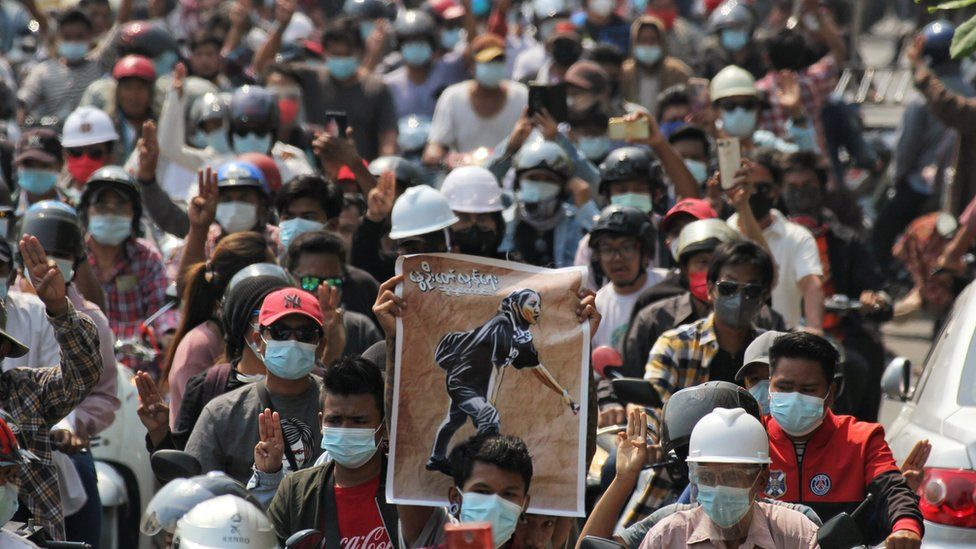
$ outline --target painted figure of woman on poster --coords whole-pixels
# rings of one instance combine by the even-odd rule
[[[441,338],[436,348],[434,358],[438,366],[446,371],[446,384],[450,405],[447,416],[438,429],[431,455],[426,465],[428,470],[451,474],[447,456],[449,443],[454,434],[470,418],[479,433],[498,433],[500,429],[499,415],[494,405],[495,393],[501,382],[505,367],[509,365],[519,370],[527,369],[547,388],[559,395],[575,416],[581,408],[540,362],[530,328],[539,322],[542,314],[541,294],[531,289],[515,290],[502,300],[495,315],[480,327],[468,331],[448,333]]]

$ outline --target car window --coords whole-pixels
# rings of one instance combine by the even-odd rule
[[[955,346],[959,344],[971,344],[972,340],[971,333],[968,341],[962,341],[961,334],[956,334],[956,327],[959,323],[959,312],[970,299],[961,299],[956,303],[942,327],[937,337],[933,342],[923,363],[923,369],[917,381],[912,400],[917,401],[922,392],[933,370],[932,365],[942,363],[950,357]],[[976,358],[970,346],[970,350],[967,354],[967,371],[971,371],[971,375],[976,376],[976,368],[969,367],[970,357]]]

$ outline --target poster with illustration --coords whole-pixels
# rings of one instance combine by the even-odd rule
[[[398,504],[445,505],[451,481],[447,456],[454,445],[478,432],[514,435],[524,440],[534,460],[530,510],[536,513],[582,517],[584,501],[586,418],[588,382],[589,325],[577,322],[578,293],[587,274],[584,266],[554,270],[503,261],[456,254],[424,254],[398,258],[395,272],[405,277],[397,292],[408,303],[397,323],[393,408],[392,413],[387,499]]]

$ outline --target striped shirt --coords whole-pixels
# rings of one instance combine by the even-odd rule
[[[96,60],[87,60],[77,65],[69,66],[56,59],[49,59],[34,66],[27,75],[17,95],[26,114],[36,117],[55,116],[63,120],[77,107],[86,88],[105,73],[105,68]]]

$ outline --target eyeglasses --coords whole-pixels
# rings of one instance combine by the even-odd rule
[[[310,292],[316,291],[323,282],[335,289],[341,289],[344,282],[343,278],[331,278],[308,275],[295,275],[299,280],[301,288]]]
[[[742,468],[708,469],[699,466],[694,468],[690,473],[689,477],[695,484],[707,486],[726,486],[742,488],[750,487],[754,484],[759,472],[758,468],[750,467],[747,469]]]
[[[68,156],[77,158],[85,155],[94,160],[99,160],[107,154],[104,149],[100,147],[81,147],[79,148],[69,148],[65,149]]]
[[[749,111],[757,109],[759,101],[753,98],[745,99],[732,99],[728,98],[718,100],[716,103],[719,108],[725,111],[731,111],[737,108],[741,108]]]
[[[762,285],[758,284],[742,284],[726,280],[718,282],[717,287],[719,295],[726,297],[731,297],[741,292],[747,300],[758,300],[763,294],[764,290]]]
[[[322,334],[321,329],[313,327],[305,326],[293,328],[280,324],[274,324],[263,328],[270,335],[271,339],[278,341],[286,341],[293,338],[300,342],[318,344]]]
[[[619,256],[621,259],[628,260],[633,259],[639,251],[637,245],[631,243],[631,245],[615,248],[605,247],[601,246],[599,249],[599,256],[601,260],[612,260],[615,256]]]

